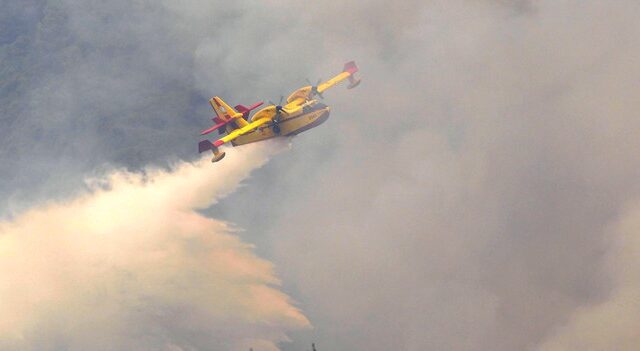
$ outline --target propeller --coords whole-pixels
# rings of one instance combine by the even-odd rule
[[[270,104],[274,106],[275,106],[276,114],[277,118],[279,119],[280,116],[284,109],[282,105],[282,104],[284,97],[285,96],[281,96],[279,100],[278,104],[276,104],[271,101],[269,101]]]
[[[308,79],[306,79],[307,82],[310,86],[311,84],[311,89],[310,98],[317,95],[318,96],[322,99],[324,99],[322,93],[318,92],[318,86],[322,81],[322,79],[320,77],[315,85]]]
[[[280,129],[279,124],[282,113],[284,110],[282,103],[284,98],[281,94],[278,104],[276,104],[271,101],[268,102],[272,105],[275,106],[276,113],[273,119],[272,120],[272,128],[275,134],[279,134],[280,133]]]

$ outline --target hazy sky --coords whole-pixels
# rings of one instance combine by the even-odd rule
[[[277,99],[305,83],[304,79],[329,78],[349,59],[358,61],[363,82],[355,91],[337,87],[324,95],[333,112],[326,124],[294,139],[290,150],[279,153],[244,182],[243,186],[204,213],[234,223],[243,242],[255,243],[255,253],[271,263],[283,286],[270,287],[291,296],[291,309],[299,308],[314,328],[305,330],[303,324],[277,327],[294,341],[280,345],[283,350],[306,350],[313,339],[321,350],[633,350],[640,340],[639,232],[640,180],[640,93],[636,86],[640,78],[640,4],[634,1],[507,1],[475,0],[386,2],[374,1],[275,2],[183,0],[179,1],[5,0],[0,18],[0,115],[1,120],[0,183],[2,217],[19,222],[24,210],[55,200],[71,205],[88,190],[83,180],[123,167],[133,171],[150,166],[166,167],[180,160],[196,160],[197,131],[208,126],[208,97],[218,94],[233,104]],[[198,344],[171,344],[184,350],[226,349],[215,341],[197,338]],[[223,170],[237,163],[250,170],[239,150],[229,150]],[[164,332],[185,341],[193,330],[169,327]],[[73,339],[74,330],[61,330],[56,337]],[[45,340],[51,331],[32,329]],[[264,340],[281,341],[270,333]],[[246,178],[241,171],[233,184]],[[121,344],[132,349],[144,344]]]

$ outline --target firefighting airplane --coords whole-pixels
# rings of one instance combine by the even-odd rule
[[[225,152],[220,152],[219,147],[228,142],[235,146],[256,142],[276,137],[296,135],[319,125],[327,120],[331,109],[317,100],[316,96],[323,98],[323,92],[338,83],[346,79],[350,82],[348,89],[356,87],[361,81],[353,75],[359,70],[354,61],[345,64],[342,72],[328,81],[314,85],[306,86],[295,91],[287,99],[285,105],[272,103],[255,113],[253,117],[249,117],[251,112],[264,103],[260,102],[248,107],[237,105],[234,109],[217,96],[212,98],[209,102],[215,112],[216,116],[213,120],[216,124],[208,129],[201,131],[201,135],[205,135],[217,130],[220,135],[227,134],[214,142],[204,140],[199,142],[199,153],[211,150],[214,155],[212,162],[217,162],[224,158]]]

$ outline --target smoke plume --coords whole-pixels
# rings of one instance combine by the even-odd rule
[[[324,95],[333,112],[327,123],[295,139],[295,148],[262,168],[252,184],[211,210],[213,215],[240,224],[245,238],[276,266],[286,291],[300,301],[315,330],[291,333],[294,343],[281,345],[285,350],[300,351],[316,340],[320,350],[496,350],[635,350],[638,310],[636,226],[640,196],[640,89],[640,2],[633,0],[409,0],[394,2],[378,0],[275,1],[169,0],[9,0],[0,17],[0,59],[0,120],[0,137],[6,146],[0,149],[0,216],[9,217],[45,199],[67,197],[94,168],[107,164],[134,170],[150,164],[161,165],[193,156],[196,131],[206,127],[209,96],[220,95],[232,104],[274,100],[319,77],[327,79],[351,59],[361,67],[362,85],[348,92],[337,86]],[[42,317],[38,325],[30,323],[31,340],[51,329]],[[114,339],[130,337],[124,326]]]
[[[178,350],[244,350],[251,346],[256,350],[276,350],[276,343],[286,340],[285,332],[306,327],[310,323],[280,290],[271,263],[255,256],[251,246],[240,241],[229,224],[206,217],[198,213],[234,190],[251,171],[265,162],[271,147],[237,149],[222,163],[212,166],[207,157],[193,163],[181,162],[169,170],[149,169],[142,173],[114,172],[107,177],[90,181],[91,191],[69,201],[40,205],[0,225],[0,350]]]

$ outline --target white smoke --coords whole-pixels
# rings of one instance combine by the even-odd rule
[[[285,340],[287,331],[306,327],[310,324],[288,297],[277,289],[280,281],[274,276],[272,264],[255,256],[250,246],[233,235],[233,227],[197,213],[235,189],[252,170],[266,162],[269,146],[238,148],[221,163],[212,166],[207,157],[193,163],[180,163],[170,170],[148,170],[143,174],[118,171],[93,182],[93,190],[68,202],[51,204],[32,209],[10,221],[0,224],[0,350],[198,350],[203,349],[238,350],[252,347],[256,350],[277,350],[277,344]]]
[[[618,221],[609,228],[610,239],[605,268],[606,273],[612,280],[613,289],[609,297],[604,301],[596,305],[582,307],[575,312],[567,325],[560,328],[540,347],[539,351],[592,350],[618,350],[629,351],[636,350],[640,344],[640,280],[640,235],[640,204],[636,203],[632,208],[626,211]]]
[[[303,84],[303,78],[327,77],[349,59],[359,62],[363,84],[352,92],[330,91],[325,102],[333,107],[331,121],[298,139],[299,150],[274,171],[223,209],[255,232],[291,290],[304,302],[305,312],[318,328],[312,334],[297,334],[294,350],[304,349],[313,338],[323,350],[489,350],[572,349],[632,350],[639,327],[633,255],[623,259],[605,244],[611,237],[622,238],[620,229],[604,230],[621,216],[625,205],[640,198],[639,82],[640,78],[640,1],[469,0],[388,2],[377,0],[331,0],[323,2],[186,0],[182,1],[62,0],[58,12],[49,7],[36,39],[47,44],[23,61],[26,72],[33,72],[35,86],[26,88],[29,111],[10,124],[2,179],[31,179],[28,183],[10,180],[4,188],[32,189],[41,179],[64,195],[63,185],[94,166],[85,160],[131,165],[157,163],[192,152],[189,136],[202,125],[208,106],[200,101],[195,114],[187,113],[194,85],[205,99],[216,93],[234,104],[274,99]],[[29,325],[32,340],[58,340],[59,327],[40,317],[38,325]],[[172,342],[187,350],[186,344],[175,342],[193,334],[191,327],[172,334]],[[234,337],[214,339],[205,349],[223,349],[221,340],[240,340]],[[236,342],[244,348],[262,343],[254,339]],[[72,36],[54,30],[58,20]],[[225,334],[227,324],[209,329]],[[49,57],[51,42],[59,49]],[[158,335],[163,325],[146,334]]]

